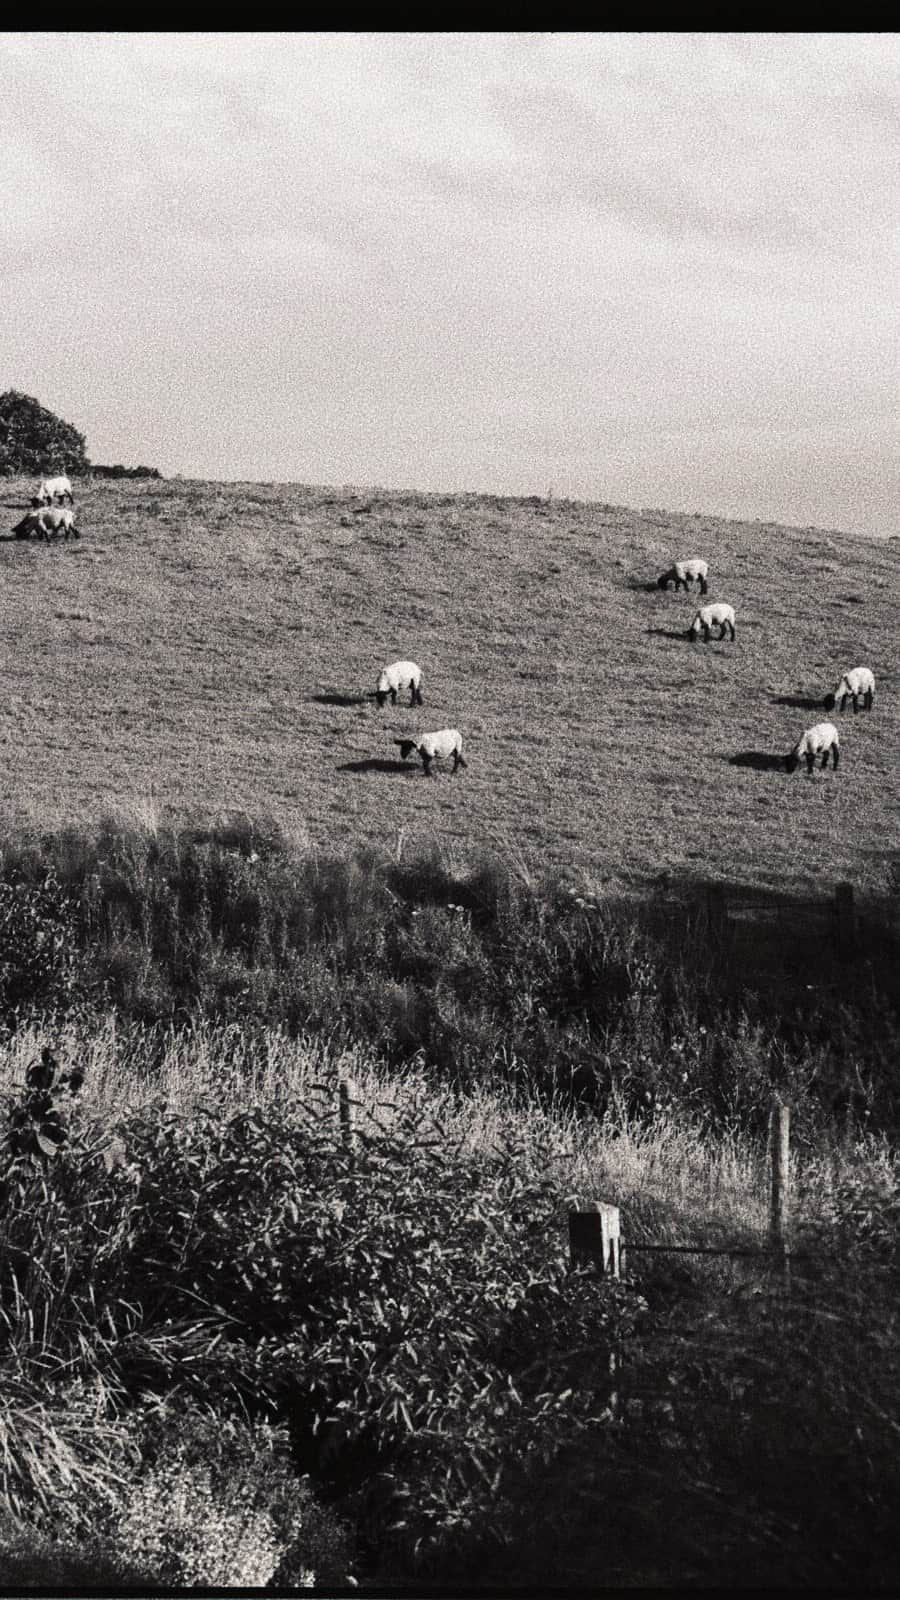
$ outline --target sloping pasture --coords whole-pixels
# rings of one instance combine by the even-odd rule
[[[900,544],[800,529],[578,503],[236,483],[152,482],[85,483],[78,493],[79,543],[0,542],[0,807],[8,820],[83,824],[109,811],[146,820],[208,819],[236,809],[276,818],[295,840],[329,850],[364,840],[404,852],[436,838],[449,852],[488,847],[581,870],[594,886],[715,877],[802,889],[844,878],[877,889],[900,842],[897,600],[900,593]],[[847,666],[872,664],[880,687],[873,716],[844,715],[841,770],[789,776],[773,763],[823,711],[817,704]],[[731,600],[737,611],[737,643],[691,644],[684,636],[699,599],[647,587],[673,558],[700,554],[711,560],[710,599]],[[462,729],[469,770],[427,782],[415,760],[403,766],[392,740],[413,727]],[[380,665],[401,654],[423,665],[425,708],[378,707],[370,696]],[[0,528],[13,527],[32,485],[7,479],[0,492]]]

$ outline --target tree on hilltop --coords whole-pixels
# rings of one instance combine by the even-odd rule
[[[40,405],[36,399],[11,389],[0,395],[0,476],[10,476],[15,474],[38,475],[65,473],[81,474],[91,468],[85,450],[85,438],[71,425]]]

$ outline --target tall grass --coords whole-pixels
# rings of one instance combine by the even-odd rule
[[[155,1029],[156,1049],[167,1028],[194,1027],[206,1016],[233,1022],[247,1041],[276,1022],[290,1035],[331,1038],[350,1050],[362,1044],[395,1066],[421,1059],[437,1081],[467,1089],[487,1081],[539,1087],[550,1103],[559,1097],[601,1113],[619,1106],[631,1117],[673,1107],[716,1128],[764,1127],[773,1088],[790,1096],[801,1133],[849,1112],[867,1127],[895,1127],[900,1111],[893,1066],[900,1043],[900,962],[890,897],[862,908],[864,943],[850,986],[845,963],[800,924],[795,942],[781,925],[775,984],[764,931],[731,962],[708,941],[696,899],[663,892],[633,900],[605,899],[551,877],[538,881],[496,854],[471,859],[453,851],[358,853],[330,858],[293,849],[278,828],[239,816],[217,829],[144,829],[109,821],[96,832],[17,833],[4,840],[0,862],[0,1013],[14,1029],[31,1008],[110,1010]]]

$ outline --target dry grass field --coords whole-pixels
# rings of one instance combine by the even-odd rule
[[[85,483],[78,494],[79,543],[0,542],[3,666],[0,706],[0,808],[6,821],[86,824],[107,812],[147,821],[207,820],[233,809],[277,819],[295,841],[329,851],[366,840],[400,853],[437,839],[448,852],[497,847],[516,859],[574,868],[595,888],[712,877],[800,890],[844,878],[876,890],[900,841],[898,733],[900,542],[573,502],[177,481]],[[771,762],[824,713],[819,702],[847,667],[872,665],[880,688],[873,715],[843,716],[841,770],[789,776]],[[737,607],[737,643],[692,644],[683,636],[699,600],[647,587],[674,558],[699,554],[711,561],[710,597]],[[469,769],[427,781],[415,759],[404,766],[391,739],[413,728],[460,727]],[[377,707],[371,694],[382,663],[410,655],[423,666],[424,709]],[[11,529],[28,503],[31,482],[5,481],[0,526]]]

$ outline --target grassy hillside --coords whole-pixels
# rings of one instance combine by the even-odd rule
[[[399,853],[435,838],[450,850],[491,845],[583,869],[597,886],[671,874],[801,886],[843,878],[874,889],[883,884],[885,857],[900,848],[897,594],[900,583],[900,545],[822,532],[575,503],[341,491],[277,485],[113,482],[85,486],[79,495],[80,544],[0,544],[4,663],[0,718],[0,806],[10,820],[85,821],[112,810],[173,821],[235,809],[277,817],[292,838],[330,849],[369,838]],[[846,667],[871,663],[880,687],[873,716],[843,717],[844,759],[839,773],[788,776],[757,758],[786,752]],[[710,598],[732,600],[738,612],[737,644],[690,645],[683,635],[697,601],[645,587],[674,557],[698,554],[711,562]],[[460,726],[470,765],[459,777],[425,781],[417,764],[401,765],[391,739],[411,727]],[[424,666],[425,708],[378,708],[369,696],[383,661],[410,655]],[[32,485],[8,480],[0,504],[10,529]]]

